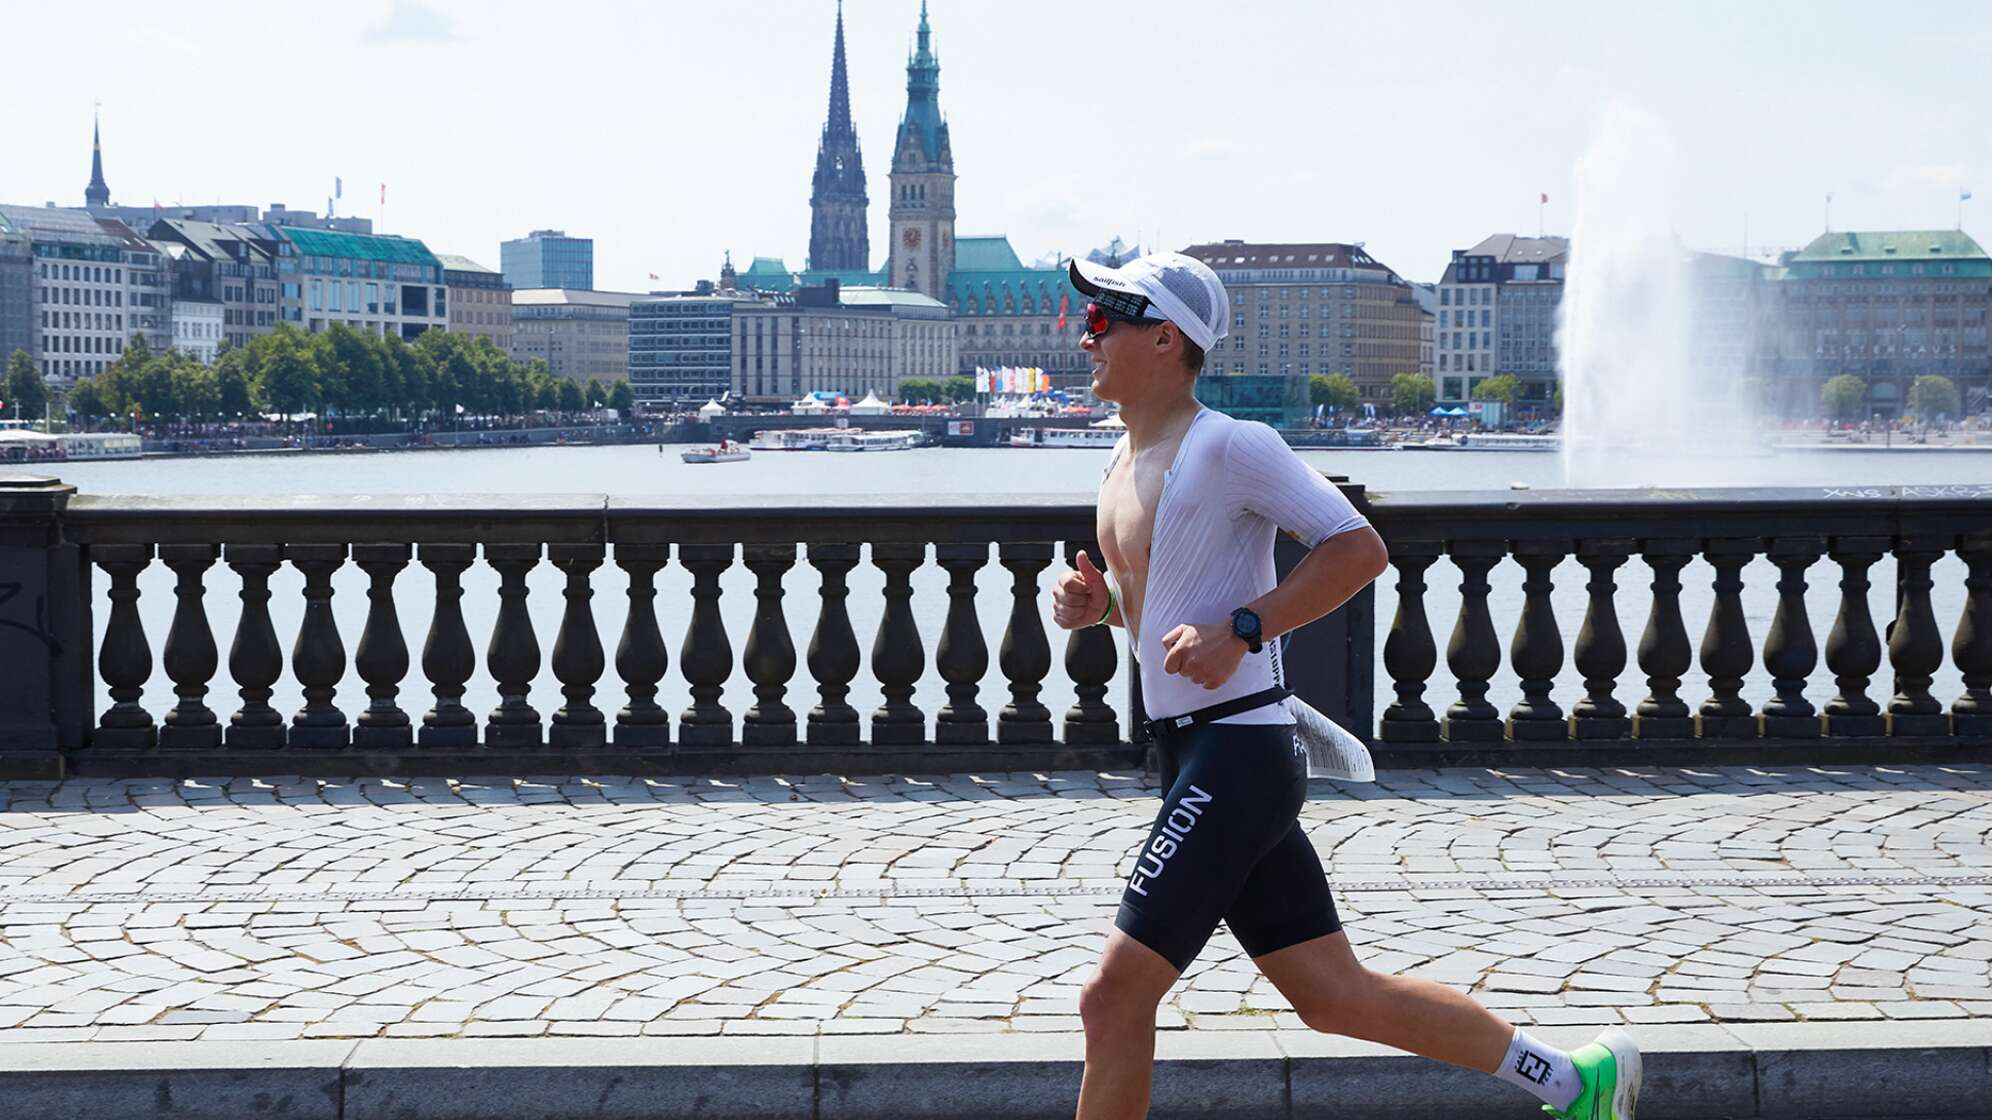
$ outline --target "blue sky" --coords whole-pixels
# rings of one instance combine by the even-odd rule
[[[1624,102],[1661,118],[1679,150],[1667,183],[1680,238],[1707,249],[1761,248],[1800,245],[1821,230],[1828,191],[1835,228],[1950,228],[1961,188],[1976,188],[1964,228],[1992,241],[1991,5],[1980,3],[1334,3],[1180,0],[1102,6],[1032,0],[931,0],[958,173],[959,233],[1007,233],[1025,257],[1092,248],[1114,235],[1175,246],[1222,238],[1358,241],[1410,279],[1436,279],[1450,251],[1494,232],[1534,233],[1540,192],[1549,233],[1571,226],[1575,163],[1592,144],[1605,105]],[[389,186],[381,227],[496,266],[498,241],[546,226],[596,238],[598,287],[678,287],[716,274],[721,253],[778,255],[799,267],[807,247],[809,179],[827,86],[834,6],[829,0],[761,0],[755,4],[380,0],[339,3],[96,3],[85,26],[65,7],[9,0],[5,23],[17,43],[62,45],[14,52],[0,74],[0,102],[14,107],[0,142],[0,201],[81,203],[92,102],[102,101],[108,178],[118,203],[225,201],[323,208],[335,175],[344,177],[346,210],[374,216],[379,182]],[[855,115],[871,180],[873,254],[885,248],[886,175],[918,0],[848,0],[845,13]]]

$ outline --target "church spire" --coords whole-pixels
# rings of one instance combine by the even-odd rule
[[[849,106],[849,86],[841,3],[837,10],[828,110],[820,138],[811,194],[812,220],[808,266],[814,269],[869,270],[867,219],[868,199],[860,149]]]
[[[86,189],[86,206],[98,207],[110,205],[110,193],[104,177],[101,152],[100,124],[95,113],[93,116],[93,139],[92,172],[90,183]]]

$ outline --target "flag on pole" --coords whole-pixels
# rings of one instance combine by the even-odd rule
[[[649,273],[648,276],[649,279],[654,281],[660,279],[659,275],[655,273]]]
[[[1061,334],[1067,327],[1067,319],[1069,308],[1069,293],[1062,293],[1056,327]]]
[[[343,181],[341,177],[335,176],[335,198],[343,198]]]
[[[1968,201],[1973,198],[1973,194],[1968,190],[1961,190],[1960,195],[1960,201]]]
[[[379,200],[381,205],[385,205],[385,197],[387,189],[387,184],[383,183],[380,184],[380,196]]]
[[[1545,204],[1549,201],[1549,197],[1545,192],[1540,195],[1540,204]]]

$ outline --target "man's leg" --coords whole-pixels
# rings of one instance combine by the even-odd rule
[[[1372,1041],[1483,1072],[1495,1072],[1505,1057],[1516,1030],[1465,994],[1431,980],[1377,973],[1364,968],[1354,955],[1344,932],[1336,932],[1269,953],[1254,961],[1311,1029]]]
[[[1078,1120],[1138,1120],[1148,1113],[1155,1042],[1155,1020],[1158,1004],[1180,973],[1160,955],[1117,928],[1111,931],[1097,971],[1082,989],[1079,1005],[1085,1036],[1085,1064],[1077,1111]]]

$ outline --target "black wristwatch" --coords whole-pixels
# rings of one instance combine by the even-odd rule
[[[1255,654],[1262,651],[1262,629],[1260,617],[1249,608],[1242,607],[1233,611],[1231,617],[1232,632],[1247,644],[1248,652]]]

